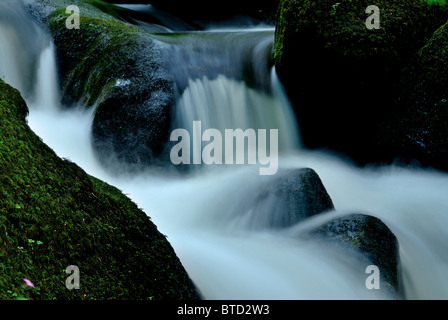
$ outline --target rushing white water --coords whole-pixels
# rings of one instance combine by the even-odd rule
[[[49,112],[57,110],[54,106],[58,106],[59,100],[59,93],[54,89],[59,87],[57,69],[55,62],[55,57],[54,46],[51,41],[48,47],[47,47],[41,52],[37,67],[37,77],[35,90],[33,98],[33,107],[39,109],[44,109]]]
[[[118,177],[109,175],[96,160],[90,142],[91,111],[76,110],[62,111],[57,101],[56,66],[53,49],[49,46],[39,54],[36,94],[26,99],[30,107],[29,126],[61,157],[69,158],[90,173],[116,186],[130,196],[149,216],[171,243],[184,266],[206,299],[387,299],[391,298],[384,290],[367,290],[365,286],[365,267],[356,259],[312,241],[300,238],[300,234],[329,218],[353,212],[369,213],[383,220],[396,235],[399,241],[406,299],[448,299],[448,279],[445,274],[448,269],[448,175],[437,171],[408,169],[393,167],[359,169],[331,155],[298,149],[294,154],[281,155],[280,166],[284,168],[311,167],[319,174],[338,211],[316,217],[283,231],[255,231],[247,229],[228,213],[236,201],[244,200],[246,193],[257,187],[258,171],[250,166],[235,166],[228,170],[208,170],[186,177],[179,178],[152,171],[136,176]],[[217,98],[229,97],[228,104],[239,104],[240,99],[252,97],[258,104],[270,99],[263,93],[253,91],[242,82],[219,79],[215,81],[206,79],[191,81],[185,92],[189,101],[196,101],[196,108],[206,107],[202,90],[207,90]],[[284,118],[282,125],[288,126],[288,116],[276,109]],[[0,39],[5,39],[5,29],[0,29]],[[228,96],[227,89],[236,93],[233,97]],[[8,47],[11,42],[2,42],[2,48]],[[0,72],[10,72],[0,66]],[[277,106],[282,103],[276,100],[273,104]]]
[[[23,95],[28,96],[32,93],[33,82],[35,81],[35,73],[36,59],[38,54],[49,41],[43,34],[38,26],[23,8],[20,2],[13,0],[1,0],[0,6],[0,77],[21,91]]]
[[[50,112],[35,108],[31,103],[30,126],[62,157],[67,157],[79,164],[87,171],[119,187],[147,212],[162,232],[167,235],[185,267],[206,298],[211,299],[374,299],[391,298],[380,291],[370,291],[365,288],[365,266],[359,265],[355,258],[336,256],[328,249],[299,238],[294,229],[283,232],[253,232],[239,228],[238,224],[226,214],[233,200],[243,197],[240,191],[257,177],[257,172],[248,167],[237,167],[231,171],[207,171],[186,179],[171,178],[149,172],[145,175],[118,179],[107,174],[96,161],[90,146],[90,126],[91,116],[89,112]],[[391,167],[361,170],[328,155],[303,151],[280,159],[281,166],[294,168],[307,167],[314,168],[321,178],[333,200],[337,209],[349,212],[368,212],[382,219],[398,237],[407,298],[443,299],[448,297],[447,286],[444,273],[447,269],[447,252],[448,201],[446,195],[448,176],[438,172],[409,170]]]
[[[176,108],[179,127],[191,129],[193,121],[200,120],[203,128],[214,128],[222,132],[230,128],[238,128],[245,130],[250,128],[255,130],[262,129],[279,129],[279,139],[278,144],[279,150],[288,150],[297,149],[300,145],[299,132],[292,109],[287,100],[273,69],[272,74],[272,91],[275,93],[271,96],[247,87],[244,83],[229,79],[222,75],[211,81],[205,77],[195,80],[190,80],[188,86],[179,101]]]

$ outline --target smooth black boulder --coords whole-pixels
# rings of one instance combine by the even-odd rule
[[[263,182],[256,186],[253,192],[249,192],[250,196],[245,193],[245,198],[235,203],[236,211],[248,217],[247,221],[249,228],[259,228],[280,229],[289,227],[296,224],[310,216],[329,211],[334,209],[333,203],[317,173],[313,169],[307,168],[282,170],[273,177]]]
[[[312,228],[300,233],[299,238],[317,241],[334,248],[344,254],[354,256],[366,266],[377,265],[380,271],[380,286],[396,298],[402,298],[402,288],[399,249],[399,243],[396,237],[385,223],[372,215],[360,214],[352,214],[340,216],[322,181],[316,171],[310,168],[297,169],[279,170],[276,176],[269,178],[261,183],[257,180],[252,192],[240,192],[245,197],[234,202],[234,218],[243,223],[246,228],[260,230],[258,229],[292,232],[296,237],[295,228],[306,222],[318,217],[325,213],[338,215],[338,218],[331,219],[317,227]]]
[[[380,289],[389,290],[396,298],[402,298],[403,293],[401,279],[399,247],[399,243],[396,237],[384,222],[374,216],[363,214],[352,214],[342,217],[336,218],[311,231],[310,233],[329,244],[357,255],[366,266],[373,265],[378,267],[380,272]]]

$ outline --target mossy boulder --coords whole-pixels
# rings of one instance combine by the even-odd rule
[[[431,38],[416,54],[409,65],[404,70],[400,82],[402,93],[392,117],[385,122],[379,136],[379,142],[392,154],[398,150],[407,162],[417,158],[421,164],[431,166],[439,169],[448,170],[448,22],[435,32]]]
[[[20,298],[45,300],[54,299],[165,299],[196,299],[200,296],[165,236],[159,232],[148,216],[119,190],[87,174],[75,164],[60,158],[33,133],[26,123],[27,107],[19,92],[0,80],[0,241],[0,299],[11,299]],[[80,289],[68,290],[65,285],[67,277],[66,268],[74,264],[80,268]],[[35,287],[28,287],[23,279],[29,279]]]
[[[277,16],[275,49],[274,58],[278,74],[283,83],[295,109],[305,145],[311,148],[328,148],[345,154],[362,164],[367,162],[388,160],[381,144],[376,141],[384,119],[391,117],[400,93],[399,79],[403,68],[408,65],[410,60],[427,42],[435,31],[448,20],[448,8],[444,2],[429,2],[421,0],[386,0],[373,2],[365,0],[356,1],[348,0],[335,1],[281,0]],[[366,13],[366,8],[374,3],[380,10],[380,29],[368,29],[365,21],[372,13]]]
[[[55,9],[42,19],[48,26],[56,47],[63,106],[80,105],[84,107],[95,107],[95,113],[92,127],[93,145],[101,161],[106,165],[116,160],[133,166],[142,167],[157,162],[169,137],[171,106],[175,103],[174,82],[166,70],[157,44],[150,34],[122,20],[116,12],[115,7],[99,0],[93,1],[74,1],[80,7],[80,29],[66,29],[67,14],[63,3],[59,1],[50,1],[48,5]]]

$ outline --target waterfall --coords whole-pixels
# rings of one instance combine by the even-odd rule
[[[58,91],[59,87],[56,64],[55,51],[53,43],[49,42],[48,46],[42,50],[37,67],[37,74],[36,87],[33,99],[33,106],[40,109],[45,109],[48,111],[57,110],[59,106],[59,99],[60,99]]]
[[[278,141],[275,141],[280,154],[301,148],[300,135],[295,115],[284,90],[271,63],[274,34],[274,28],[258,27],[239,29],[222,28],[197,32],[185,32],[174,38],[170,35],[158,35],[159,40],[168,44],[165,51],[168,66],[175,77],[180,96],[175,107],[172,129],[181,128],[187,129],[192,137],[194,121],[200,121],[202,130],[213,129],[223,134],[227,130],[269,130],[278,130]],[[270,143],[265,146],[258,145],[258,151],[263,153],[269,149]],[[247,157],[250,152],[245,150]]]
[[[228,212],[235,210],[233,204],[259,188],[258,180],[268,181],[272,177],[261,177],[248,167],[235,166],[230,170],[206,170],[195,175],[178,178],[149,170],[136,176],[116,177],[104,170],[93,155],[90,139],[92,111],[75,109],[63,111],[58,107],[57,68],[52,46],[44,32],[38,29],[19,7],[0,2],[0,73],[24,95],[30,108],[29,125],[60,157],[70,158],[89,173],[121,189],[147,213],[173,246],[183,265],[206,299],[391,299],[387,292],[380,290],[366,290],[365,266],[357,259],[300,237],[302,233],[328,219],[352,212],[365,212],[382,219],[397,236],[400,246],[405,296],[410,299],[448,299],[448,279],[445,274],[448,269],[448,174],[435,171],[401,168],[393,166],[359,169],[329,153],[313,152],[300,148],[300,139],[291,108],[282,88],[271,67],[253,62],[265,54],[272,39],[272,30],[258,38],[260,31],[243,30],[233,31],[217,30],[192,34],[195,41],[200,37],[213,43],[224,36],[229,47],[224,51],[222,41],[217,54],[211,45],[194,56],[187,43],[175,42],[189,35],[178,38],[158,37],[166,42],[171,53],[189,60],[189,66],[195,66],[194,60],[202,61],[207,67],[203,75],[196,69],[187,74],[186,64],[175,65],[172,71],[178,76],[179,98],[173,127],[186,125],[197,118],[211,127],[279,127],[282,148],[294,151],[281,156],[281,168],[312,168],[319,174],[338,211],[330,212],[284,230],[252,230]],[[250,62],[233,61],[232,50]],[[248,78],[237,74],[242,70],[250,70]],[[252,78],[262,79],[260,83],[249,83]],[[254,77],[262,71],[263,77]],[[25,46],[28,40],[32,47]]]
[[[295,120],[295,116],[283,92],[274,70],[272,70],[272,90],[276,93],[272,96],[248,87],[244,82],[232,80],[222,75],[213,80],[203,77],[202,79],[190,80],[188,86],[183,93],[176,107],[176,117],[179,127],[191,129],[193,121],[199,120],[204,128],[215,128],[222,132],[226,129],[237,128],[244,130],[251,128],[256,130],[261,129],[279,129],[279,150],[286,150],[296,149],[300,146],[299,133]]]
[[[14,0],[2,0],[0,4],[0,75],[4,80],[20,90],[23,96],[27,97],[33,94],[33,83],[35,80],[35,73],[37,60],[42,49],[48,43],[45,39],[45,35],[34,20],[32,16],[28,14],[24,8],[22,3]]]
[[[68,158],[75,162],[87,160],[85,164],[85,169],[91,172],[99,172],[103,170],[96,160],[90,142],[93,110],[87,110],[75,107],[70,111],[65,111],[61,108],[56,58],[54,45],[51,40],[49,34],[41,28],[27,11],[22,2],[14,0],[1,0],[0,5],[0,75],[4,76],[5,81],[20,91],[30,110],[27,121],[31,128],[43,137],[46,144],[52,147],[59,156]]]

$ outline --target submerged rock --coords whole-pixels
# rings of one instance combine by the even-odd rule
[[[245,217],[244,219],[250,228],[266,228],[273,229],[286,228],[298,223],[311,216],[334,209],[333,203],[317,173],[313,169],[307,168],[279,171],[273,178],[269,178],[267,182],[262,182],[260,187],[257,180],[256,188],[253,193],[248,192],[251,196],[237,202],[235,211],[242,213]]]

